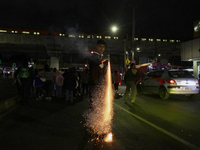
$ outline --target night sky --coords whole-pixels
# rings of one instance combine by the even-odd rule
[[[135,7],[135,36],[140,37],[172,38],[185,39],[189,39],[193,37],[193,21],[200,19],[200,10],[199,6],[200,2],[199,0],[166,0],[168,1],[160,0],[86,0],[36,0],[1,0],[0,11],[0,27],[34,29],[50,30],[67,31],[74,28],[78,32],[105,34],[111,34],[110,26],[114,25],[118,26],[119,30],[116,34],[121,35],[132,35],[133,19],[133,7]]]

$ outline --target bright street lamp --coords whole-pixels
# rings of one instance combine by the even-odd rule
[[[113,32],[116,32],[117,31],[117,27],[113,26],[112,29]]]

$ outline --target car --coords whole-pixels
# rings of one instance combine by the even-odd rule
[[[145,78],[142,79],[137,82],[137,90],[138,94],[148,93],[155,94],[159,94],[160,98],[163,99],[168,99],[171,94],[183,94],[187,96],[188,98],[193,99],[195,98],[198,93],[199,95],[199,83],[198,79],[193,76],[192,74],[187,71],[179,70],[173,71],[175,70],[171,70],[165,69],[167,70],[156,70],[148,73]]]

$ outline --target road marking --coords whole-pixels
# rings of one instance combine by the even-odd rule
[[[129,114],[142,121],[156,129],[173,138],[186,145],[191,148],[195,150],[200,150],[200,148],[183,139],[175,135],[160,127],[152,123],[137,115],[124,108],[123,107],[118,105],[114,103],[114,105],[123,110]]]

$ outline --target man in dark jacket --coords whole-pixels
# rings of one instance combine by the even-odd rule
[[[89,87],[90,93],[89,91],[90,102],[89,109],[93,108],[93,103],[94,99],[97,99],[102,96],[103,93],[99,91],[102,91],[103,86],[105,86],[105,75],[106,75],[108,59],[104,57],[103,58],[103,53],[105,49],[106,44],[105,41],[101,40],[98,40],[97,42],[96,49],[89,59],[89,73],[90,71],[89,78]]]
[[[126,85],[126,89],[124,97],[124,102],[127,103],[127,100],[129,96],[130,88],[131,90],[131,103],[134,103],[136,98],[136,92],[137,94],[136,86],[137,76],[144,77],[146,76],[144,75],[143,75],[137,72],[136,67],[134,63],[132,63],[130,67],[125,74],[124,81]]]

